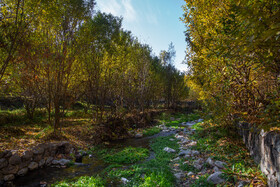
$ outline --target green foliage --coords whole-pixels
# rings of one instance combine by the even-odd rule
[[[156,127],[153,127],[143,130],[143,135],[146,136],[151,136],[155,134],[157,134],[162,130],[160,128]]]
[[[207,174],[202,176],[201,176],[196,180],[195,181],[191,186],[192,187],[202,187],[200,186],[214,187],[215,185],[211,183],[207,182],[207,178],[210,176]]]
[[[57,184],[51,186],[58,187],[66,187],[70,186],[77,187],[105,187],[105,182],[102,178],[98,177],[96,177],[82,176],[84,177],[80,177],[77,181],[73,182],[62,182],[58,184]]]
[[[121,151],[105,149],[98,152],[98,153],[102,158],[106,162],[110,163],[123,164],[129,164],[137,162],[142,160],[148,157],[149,155],[149,150],[148,150],[144,148],[139,148],[127,147],[122,150]]]
[[[235,129],[226,128],[221,125],[217,125],[212,123],[210,121],[202,123],[193,126],[196,130],[194,135],[190,136],[197,141],[197,145],[192,147],[192,149],[198,150],[203,153],[208,155],[215,160],[225,161],[229,165],[223,170],[225,179],[229,182],[234,182],[238,179],[249,180],[247,179],[260,181],[263,183],[267,183],[265,178],[250,156],[240,137],[236,136]],[[202,178],[195,182],[196,185],[203,184],[204,178]]]

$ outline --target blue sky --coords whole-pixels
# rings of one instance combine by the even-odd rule
[[[176,58],[174,63],[177,69],[182,71],[187,69],[187,65],[181,64],[184,59],[186,46],[185,38],[184,34],[185,28],[184,24],[179,20],[183,13],[181,6],[184,5],[184,0],[96,0],[97,4],[97,10],[108,13],[111,13],[116,16],[123,16],[123,28],[131,31],[134,36],[135,36],[143,43],[149,44],[152,48],[155,55],[159,55],[161,50],[167,50],[171,41],[175,46],[176,54]]]

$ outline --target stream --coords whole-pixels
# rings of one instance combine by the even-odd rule
[[[62,168],[46,167],[42,168],[32,171],[28,172],[25,176],[21,177],[17,177],[12,183],[17,187],[34,187],[47,186],[42,184],[47,184],[49,185],[67,179],[72,179],[76,177],[85,176],[90,176],[102,173],[102,172],[108,165],[110,165],[95,157],[91,158],[85,156],[82,161],[82,163],[77,163],[73,166],[66,168]],[[150,149],[150,140],[157,137],[162,136],[168,136],[175,133],[173,132],[165,132],[161,131],[161,132],[152,136],[140,138],[138,139],[134,138],[121,140],[111,141],[107,147],[109,148],[120,149],[126,147],[140,147]],[[150,150],[150,156],[143,162],[153,159],[156,155]]]

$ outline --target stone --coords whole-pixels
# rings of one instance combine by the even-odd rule
[[[54,158],[52,157],[48,157],[46,160],[45,164],[49,166],[49,164],[50,166]]]
[[[193,172],[189,172],[187,175],[187,176],[191,176],[195,174]]]
[[[123,184],[126,184],[130,181],[129,180],[123,177],[122,176],[121,181]]]
[[[172,138],[168,139],[171,141],[175,141],[176,140]]]
[[[216,166],[213,168],[214,172],[219,172],[221,170]]]
[[[38,146],[33,149],[32,150],[33,154],[38,155],[40,155],[44,153],[44,149],[43,146]]]
[[[23,176],[28,172],[28,168],[22,168],[22,169],[18,171],[17,175],[22,176]]]
[[[93,158],[93,155],[91,154],[89,154],[89,158]]]
[[[250,183],[246,181],[239,181],[238,186],[239,187],[244,187]]]
[[[54,165],[58,165],[59,163],[59,161],[57,160],[53,160],[52,163]]]
[[[135,138],[142,138],[143,136],[143,134],[141,133],[137,133],[135,136]]]
[[[31,162],[28,167],[30,170],[33,170],[38,168],[38,163],[34,162]]]
[[[176,151],[174,149],[167,147],[166,146],[163,150],[169,153],[175,153]]]
[[[206,161],[206,163],[213,167],[215,166],[214,161],[209,157]]]
[[[9,181],[14,180],[15,177],[14,174],[8,174],[10,175],[5,175],[4,177],[4,181]]]
[[[193,150],[192,153],[193,156],[195,156],[200,154],[199,151]]]
[[[39,167],[43,167],[45,164],[45,159],[41,159],[39,162]]]
[[[180,179],[184,177],[184,174],[182,173],[177,173],[173,175],[178,179]]]
[[[207,182],[210,182],[214,184],[220,184],[226,181],[224,180],[226,179],[221,178],[222,172],[216,172],[214,173],[207,178]]]
[[[7,167],[3,169],[2,168],[2,173],[5,175],[12,174],[16,174],[18,172],[19,168],[19,166],[9,165],[7,166],[9,167]]]
[[[174,117],[170,117],[170,120],[173,121],[176,119]]]
[[[198,163],[194,163],[194,167],[199,171],[202,169],[203,165]]]
[[[0,169],[1,169],[7,166],[8,164],[7,160],[5,158],[1,158],[0,161]]]
[[[178,155],[180,156],[191,155],[192,153],[192,151],[190,150],[182,150],[181,153],[180,151]]]
[[[21,159],[19,155],[17,154],[12,155],[9,159],[9,164],[14,165],[19,165],[21,163]]]
[[[12,156],[12,151],[10,150],[5,150],[7,151],[3,151],[5,152],[5,156],[3,157],[8,158],[11,156]]]
[[[215,166],[216,166],[221,169],[222,169],[226,168],[224,167],[227,166],[227,163],[220,161],[215,161]]]
[[[181,159],[178,157],[174,159],[172,160],[174,161],[179,161]]]
[[[59,164],[62,166],[64,166],[71,162],[70,160],[65,159],[61,159],[58,161],[58,165]]]
[[[22,160],[31,160],[32,156],[33,156],[33,152],[32,152],[28,150],[24,152],[22,158]]]

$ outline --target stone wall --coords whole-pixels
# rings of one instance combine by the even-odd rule
[[[243,123],[239,122],[238,127],[239,134],[241,135],[246,146],[249,150],[251,155],[254,159],[256,163],[260,165],[261,171],[267,176],[268,180],[268,186],[275,187],[280,186],[280,168],[279,170],[280,164],[280,134],[273,131],[266,132],[263,130],[259,130],[251,125],[247,123]]]
[[[64,167],[70,160],[67,159],[72,159],[71,155],[75,155],[76,151],[76,148],[68,142],[61,142],[59,143],[47,143],[41,144],[29,150],[26,150],[21,156],[17,151],[11,150],[6,150],[0,153],[0,181],[8,181],[12,180],[17,176],[21,176],[25,175],[28,171],[36,169],[42,167],[47,166]]]

